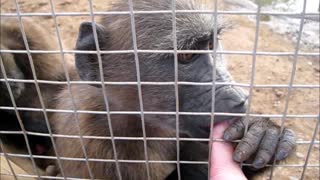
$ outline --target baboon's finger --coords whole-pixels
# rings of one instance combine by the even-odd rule
[[[241,141],[237,146],[233,156],[233,159],[238,162],[241,162],[247,160],[252,154],[256,152],[263,137],[265,133],[266,128],[264,123],[262,123],[258,122],[258,123],[253,124],[249,129],[247,133]]]
[[[276,160],[281,160],[287,157],[294,148],[295,146],[295,133],[290,129],[285,128],[281,137],[280,140],[277,150],[276,156]]]
[[[233,140],[242,138],[244,133],[245,128],[245,124],[243,120],[244,119],[239,119],[241,120],[238,120],[234,122],[225,130],[223,138],[227,141],[231,141]]]
[[[253,160],[253,164],[254,168],[259,169],[264,167],[271,159],[275,153],[277,145],[279,141],[279,135],[280,131],[278,127],[274,126],[267,129],[259,147],[259,149],[254,161]]]

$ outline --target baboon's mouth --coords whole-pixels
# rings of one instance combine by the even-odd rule
[[[230,123],[231,124],[236,121],[241,119],[241,117],[229,117],[231,118],[223,121],[229,121]],[[211,127],[211,126],[209,123],[207,126],[203,126],[202,129],[205,130],[205,131],[210,133]],[[215,124],[220,122],[222,121],[216,121],[218,122],[214,122],[213,128],[215,125]]]
[[[45,146],[40,144],[36,144],[34,149],[34,153],[38,155],[42,155],[46,153],[48,150]]]
[[[229,121],[231,122],[229,123],[233,123],[233,122],[241,119],[242,118],[238,116],[236,117],[231,117],[230,120],[226,120]]]

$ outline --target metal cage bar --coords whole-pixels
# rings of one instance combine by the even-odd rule
[[[260,114],[250,113],[249,115],[252,117],[263,117],[276,118],[280,118],[283,116],[280,114]],[[298,114],[295,114],[291,115],[287,115],[287,118],[304,118],[308,119],[312,118],[316,118],[319,116],[317,115],[310,114],[302,115]],[[175,115],[175,112],[157,111],[144,111],[144,114],[161,115]],[[209,112],[179,112],[179,115],[194,115],[209,116],[212,114]],[[139,111],[110,111],[109,114],[123,114],[130,115],[135,114],[139,115],[142,113]],[[244,117],[247,115],[244,113],[225,113],[215,112],[214,115],[235,116]],[[97,114],[108,114],[108,112],[102,111],[77,110],[78,113]],[[26,111],[44,111],[40,108],[19,107],[16,108],[17,110]],[[49,109],[48,107],[47,112],[58,112],[73,113],[73,111],[71,110],[57,109]],[[5,110],[15,110],[15,108],[6,106],[0,106],[0,109]]]
[[[15,180],[17,180],[17,176],[15,172],[9,159],[9,157],[5,151],[4,148],[4,146],[1,139],[0,141],[0,150],[2,150],[4,155],[2,156],[4,156],[7,163],[9,167],[11,174]],[[0,159],[1,161],[1,157],[0,155]]]
[[[10,100],[11,100],[13,106],[13,110],[14,110],[18,121],[22,132],[22,134],[26,143],[26,145],[28,153],[29,153],[33,168],[34,168],[35,174],[38,174],[38,180],[39,178],[39,173],[36,168],[36,164],[33,157],[29,142],[24,125],[21,118],[19,111],[18,112],[17,108],[13,93],[10,86],[9,82],[5,82],[7,88],[10,96]],[[0,65],[1,69],[4,79],[8,78],[7,77],[6,72],[3,61],[2,57],[0,55]],[[1,149],[4,151],[4,150],[2,147]],[[7,154],[6,157],[8,157]],[[2,145],[2,140],[1,143]]]
[[[220,45],[220,44],[218,41],[218,17],[217,10],[218,12],[218,1],[216,0],[214,0],[214,8],[213,12],[214,20],[214,27],[215,25],[213,32],[213,48],[212,52],[213,56],[212,69],[212,88],[211,101],[212,99],[211,106],[210,126],[210,135],[208,160],[208,177],[211,177],[211,172],[210,174],[211,169],[211,165],[210,163],[212,155],[212,143],[217,140],[215,140],[213,139],[213,135],[212,135],[214,130],[213,130],[215,119],[214,120],[215,108],[215,96],[216,84],[215,80],[216,74],[216,60],[218,56],[217,55],[217,49],[219,49]]]
[[[310,144],[309,145],[309,146],[306,159],[303,167],[303,172],[301,174],[301,178],[299,179],[304,179],[306,170],[308,166],[309,158],[310,160],[311,151],[313,147],[313,146],[315,143],[316,136],[320,134],[317,133],[319,132],[320,116],[320,115],[319,115],[314,131],[312,138],[312,140]],[[317,166],[320,168],[320,165]]]
[[[150,169],[150,164],[161,163],[176,164],[178,173],[178,179],[181,180],[180,169],[180,164],[207,164],[210,171],[210,152],[208,161],[190,161],[180,160],[180,141],[198,141],[209,142],[211,148],[212,141],[223,141],[222,139],[204,138],[185,138],[179,137],[179,115],[193,115],[210,116],[210,129],[213,130],[214,118],[215,115],[250,117],[262,117],[281,118],[281,134],[283,133],[285,121],[289,118],[303,118],[304,121],[317,119],[317,122],[311,140],[299,140],[296,144],[305,144],[309,145],[305,162],[302,164],[275,164],[275,160],[271,165],[266,166],[271,167],[270,179],[273,179],[274,167],[304,168],[301,174],[301,179],[304,179],[307,168],[319,168],[320,164],[308,164],[314,144],[320,144],[316,137],[319,130],[319,124],[320,118],[319,114],[288,114],[288,109],[290,101],[290,97],[295,89],[320,89],[320,84],[295,84],[294,81],[296,73],[296,68],[299,57],[318,57],[320,52],[300,52],[300,43],[306,15],[318,17],[320,13],[306,13],[306,6],[307,0],[303,0],[303,9],[301,13],[283,12],[263,11],[259,4],[256,11],[233,11],[217,10],[218,1],[214,0],[214,10],[176,10],[176,0],[172,0],[172,10],[144,11],[135,11],[132,0],[128,0],[129,11],[94,11],[92,0],[88,0],[90,12],[55,12],[54,2],[50,0],[50,4],[51,12],[37,13],[22,13],[20,9],[18,0],[13,0],[16,8],[16,13],[0,13],[0,17],[15,17],[19,20],[19,24],[26,50],[8,50],[0,49],[0,53],[26,53],[30,63],[33,76],[33,79],[15,79],[7,77],[4,65],[0,55],[0,66],[3,73],[3,78],[0,78],[0,82],[4,82],[8,90],[12,102],[12,106],[0,106],[0,110],[14,111],[21,127],[21,131],[0,131],[0,134],[19,134],[23,135],[27,146],[28,154],[10,153],[4,151],[3,144],[1,141],[0,146],[2,150],[0,156],[4,156],[11,171],[9,174],[1,173],[1,175],[9,175],[16,179],[22,177],[44,179],[77,179],[65,176],[60,160],[77,161],[85,162],[89,173],[90,179],[94,179],[89,162],[111,162],[116,164],[117,177],[121,180],[122,178],[120,167],[120,163],[145,163],[148,180],[151,180]],[[176,14],[189,14],[194,13],[208,14],[213,16],[215,24],[214,33],[215,38],[217,35],[217,19],[219,15],[256,15],[256,24],[254,46],[252,51],[241,51],[225,50],[218,48],[211,50],[177,50],[176,23]],[[225,55],[247,55],[252,56],[252,63],[250,83],[239,83],[233,82],[223,83],[214,81],[206,83],[194,82],[183,82],[178,79],[178,53],[184,53],[213,54],[214,57]],[[260,26],[260,15],[281,16],[286,16],[300,19],[300,27],[294,52],[278,52],[258,51],[258,46]],[[138,48],[135,25],[135,16],[141,14],[172,14],[173,40],[173,50],[142,50]],[[95,17],[105,15],[126,15],[130,16],[133,45],[133,49],[106,51],[100,49],[98,36],[96,30]],[[72,17],[83,16],[87,16],[91,18],[95,44],[97,51],[66,50],[63,46],[57,21],[57,17],[68,17]],[[30,50],[22,21],[22,17],[51,17],[54,21],[55,30],[59,46],[59,50]],[[294,58],[291,69],[290,80],[288,84],[255,84],[256,60],[257,56],[290,56]],[[170,82],[147,82],[141,81],[140,75],[139,58],[139,53],[166,53],[174,55],[174,81]],[[101,54],[134,54],[137,77],[137,82],[109,82],[104,79]],[[248,110],[244,113],[229,113],[215,112],[214,105],[215,95],[215,85],[231,85],[249,88]],[[212,86],[212,107],[211,112],[181,112],[179,109],[179,85]],[[250,112],[253,90],[255,88],[280,88],[288,90],[285,102],[283,113],[279,114],[256,114]],[[66,67],[65,54],[97,54],[101,81],[72,81]],[[144,111],[143,104],[142,85],[174,85],[175,94],[176,110],[171,112],[159,111]],[[127,85],[137,86],[139,99],[140,111],[110,111],[106,85],[116,85],[118,86]],[[71,86],[78,84],[94,84],[102,86],[103,96],[106,107],[106,111],[98,111],[78,110],[72,94]],[[33,53],[44,54],[60,54],[65,76],[67,81],[58,81],[42,80],[37,78],[32,56]],[[39,84],[48,84],[67,85],[69,94],[72,100],[73,110],[57,109],[51,109],[45,107]],[[174,115],[176,120],[176,137],[169,138],[161,137],[146,137],[145,115]],[[142,124],[143,137],[120,137],[114,136],[111,118],[113,114],[140,115]],[[107,122],[110,132],[110,136],[87,136],[82,134],[78,118],[78,114],[86,114],[99,114],[106,115]],[[15,102],[14,96],[9,82],[30,83],[35,84],[37,94],[40,102],[41,108],[18,107]],[[49,123],[47,114],[52,112],[72,113],[77,123],[79,135],[65,135],[52,133]],[[177,155],[177,159],[171,161],[149,160],[147,144],[148,141],[176,141]],[[131,141],[136,140],[143,141],[144,149],[144,159],[138,160],[125,160],[117,158],[116,140],[126,140]],[[111,140],[114,154],[114,158],[110,159],[99,159],[87,157],[86,148],[83,141],[87,139],[100,139]],[[82,149],[84,153],[84,158],[75,158],[59,156],[53,139],[57,137],[80,139]],[[44,116],[49,133],[41,133],[29,132],[25,130],[19,111],[29,111],[42,112]],[[27,136],[32,135],[46,137],[50,137],[56,156],[51,156],[33,155],[31,151]],[[52,159],[57,161],[61,171],[62,177],[58,177],[42,176],[37,169],[34,158],[45,159]],[[17,174],[11,166],[10,157],[18,157],[31,159],[34,175]],[[213,77],[215,77],[216,62],[213,60]],[[251,164],[241,163],[241,166],[251,166]],[[217,39],[213,38],[214,44],[217,44]],[[246,132],[248,128],[248,124],[246,124]]]
[[[257,11],[235,11],[229,10],[227,11],[223,10],[219,10],[218,9],[217,14],[226,15],[256,15]],[[287,12],[281,12],[265,11],[261,11],[261,15],[283,16],[286,16],[301,17],[301,13]],[[95,15],[99,16],[108,15],[122,15],[126,14],[128,15],[132,12],[128,11],[107,11],[99,12],[97,11],[92,14]],[[213,14],[215,13],[211,10],[176,10],[176,13],[179,14],[202,13],[203,14]],[[159,10],[149,11],[145,10],[147,11],[133,11],[133,14],[170,14],[173,12],[170,10]],[[59,12],[55,14],[58,16],[90,16],[91,13],[85,12]],[[21,16],[51,16],[51,13],[42,13],[36,12],[38,13],[21,13]],[[9,17],[15,16],[18,14],[12,13],[2,13],[0,16]],[[311,16],[317,16],[320,14],[318,13],[306,13],[306,15]]]
[[[289,83],[288,92],[286,98],[285,106],[281,120],[281,126],[279,138],[280,140],[280,136],[283,134],[284,128],[284,124],[286,120],[288,109],[289,105],[290,97],[292,94],[292,88],[291,88],[294,81],[296,70],[297,63],[298,61],[298,57],[297,55],[299,51],[300,47],[300,42],[301,40],[304,23],[305,14],[307,1],[305,0],[303,2],[303,8],[302,10],[300,23],[299,32],[297,39],[296,45],[294,53],[294,59],[293,61],[291,70],[292,70]],[[271,169],[270,175],[270,179],[272,179],[273,178],[274,168],[273,168],[276,162],[274,159],[272,164],[273,166]]]
[[[178,66],[177,39],[177,35],[176,16],[176,0],[172,0],[172,28],[173,39],[174,59],[174,81],[175,99],[176,111],[175,115],[176,123],[176,151],[177,161],[176,165],[177,169],[178,180],[181,180],[180,158],[180,134],[179,109],[179,86],[177,82],[178,82]]]
[[[294,56],[295,54],[291,52],[274,52],[260,51],[255,53],[257,54],[255,55],[266,56]],[[220,50],[216,52],[217,54],[234,55],[253,55],[252,51],[246,51],[226,50]],[[100,50],[100,54],[125,54],[134,53],[134,51],[132,50],[116,50],[104,51]],[[88,51],[80,50],[63,50],[63,53],[68,54],[97,54],[97,51],[91,51],[93,50]],[[138,49],[137,52],[140,53],[168,53],[172,54],[175,52],[172,50],[142,50]],[[209,50],[177,50],[177,53],[190,53],[205,54],[210,53],[213,51]],[[56,50],[29,50],[29,53],[49,54],[53,54],[60,53],[60,51]],[[9,50],[1,49],[0,52],[3,53],[27,53],[27,51],[25,50]],[[313,52],[302,52],[296,55],[301,56],[312,56],[310,57],[316,56],[316,57],[320,54]]]
[[[139,100],[140,112],[142,127],[143,138],[144,150],[145,157],[146,163],[146,167],[148,180],[150,180],[151,179],[149,163],[148,162],[148,151],[146,137],[145,121],[144,116],[144,111],[141,83],[140,72],[140,68],[138,54],[137,49],[138,49],[136,32],[135,23],[135,18],[133,12],[133,4],[132,0],[128,0],[129,7],[130,13],[131,30],[132,34],[133,45],[134,53],[134,57],[136,69],[137,81],[138,94]]]
[[[109,129],[112,142],[112,146],[113,150],[117,173],[119,180],[122,180],[122,177],[120,169],[120,164],[119,166],[117,151],[114,139],[114,135],[110,112],[109,100],[108,99],[105,86],[103,85],[104,83],[104,76],[103,71],[102,60],[101,56],[99,43],[98,39],[97,30],[96,26],[93,12],[93,8],[92,1],[90,0],[88,0],[90,7],[90,15],[92,24],[94,39],[95,44],[97,51],[98,61],[100,78],[101,80],[102,92],[104,100],[106,106],[107,116],[107,121]]]

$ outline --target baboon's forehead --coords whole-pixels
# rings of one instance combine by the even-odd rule
[[[136,0],[132,0],[133,11],[167,11],[162,13],[155,13],[163,22],[173,19],[173,15],[170,11],[174,9],[177,10],[203,10],[205,7],[204,3],[200,1],[190,0]],[[214,23],[213,22],[209,23],[210,17],[213,16],[209,14],[193,13],[177,13],[177,22],[186,23],[191,24],[189,23],[194,23],[200,25],[198,22],[204,23],[202,25],[203,26]],[[130,11],[130,5],[127,0],[119,0],[111,4],[109,9],[113,11]],[[146,13],[146,17],[151,17],[152,20],[154,16],[150,16],[154,13],[150,14]],[[137,16],[137,14],[134,15]]]
[[[152,48],[167,49],[171,49],[173,45],[172,42],[176,34],[178,49],[191,49],[192,45],[197,41],[210,38],[214,28],[214,19],[212,14],[186,13],[177,13],[174,15],[171,13],[165,12],[167,13],[146,14],[148,13],[138,14],[134,14],[134,21],[138,43],[145,44]],[[137,11],[172,10],[173,5],[171,0],[133,0],[133,10]],[[119,26],[121,25],[122,36],[124,34],[131,35],[130,16],[121,16],[121,18],[105,18],[106,24],[113,24],[109,29],[113,29],[113,32],[118,39]],[[202,6],[201,4],[197,4],[192,0],[176,0],[175,6],[177,10],[200,10]],[[130,10],[128,3],[129,2],[121,0],[112,5],[112,10],[118,11],[120,10],[125,11]],[[173,24],[174,19],[176,23],[176,31],[174,31]]]
[[[175,5],[175,9],[180,10],[191,10],[197,8],[195,7],[200,5],[193,0],[174,0],[176,1],[168,0],[132,0],[132,5],[134,10],[143,11],[149,11],[168,10],[172,10]],[[110,5],[113,10],[127,11],[130,9],[130,5],[127,0],[119,0],[117,1],[116,1],[111,4]]]

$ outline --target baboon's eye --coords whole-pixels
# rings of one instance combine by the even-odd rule
[[[192,61],[194,58],[195,54],[178,54],[178,58],[179,62],[184,63],[188,63],[192,62]]]
[[[212,41],[210,41],[209,44],[209,50],[213,50],[214,46]]]

